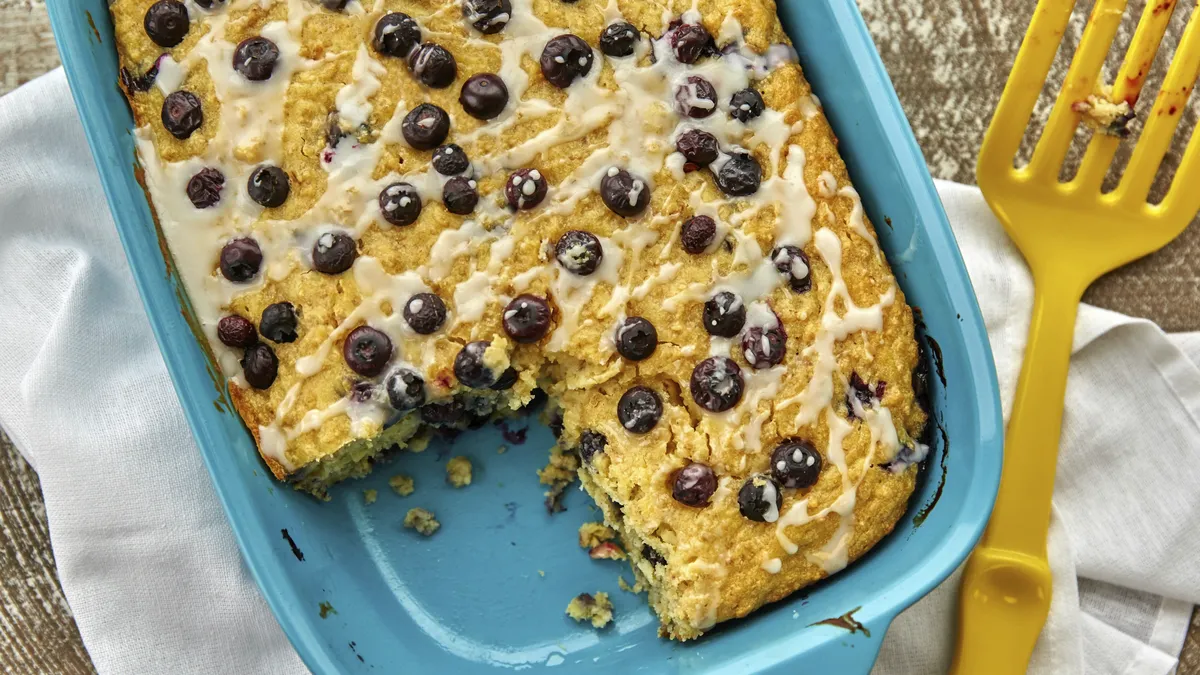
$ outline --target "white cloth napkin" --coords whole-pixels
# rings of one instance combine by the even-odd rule
[[[143,313],[61,71],[30,83],[0,101],[0,423],[40,475],[60,578],[85,644],[100,673],[296,673],[305,671],[246,571],[195,447]],[[1030,673],[1061,675],[1162,675],[1173,670],[1193,603],[1200,598],[1200,334],[1166,335],[1151,323],[1084,306],[1077,327],[1050,543],[1055,590],[1051,615]],[[941,193],[983,307],[1006,401],[1014,390],[1031,304],[1031,284],[1026,268],[974,188],[941,182]],[[954,634],[954,578],[897,619],[886,639],[876,673],[922,675],[945,671]]]

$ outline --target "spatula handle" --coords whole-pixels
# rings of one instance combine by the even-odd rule
[[[951,672],[960,675],[1023,675],[1050,607],[1051,577],[1046,558],[1046,544],[1074,326],[1084,283],[1074,281],[1066,270],[1035,274],[1035,302],[1024,360],[1006,433],[1004,463],[998,497],[986,532],[965,568],[960,598],[959,639]]]
[[[1071,350],[1082,285],[1073,283],[1067,273],[1053,272],[1035,280],[1035,300],[1024,358],[1006,431],[1003,471],[997,499],[980,547],[998,547],[1044,558],[1061,431]]]

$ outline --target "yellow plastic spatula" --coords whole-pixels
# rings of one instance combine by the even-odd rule
[[[1075,104],[1096,92],[1098,76],[1124,12],[1127,0],[1097,0],[1050,116],[1028,165],[1014,169],[1014,159],[1076,0],[1040,0],[983,143],[976,175],[984,196],[1028,262],[1035,284],[1035,299],[1027,346],[1006,436],[1004,465],[998,497],[986,532],[966,566],[960,598],[959,632],[952,672],[961,675],[1020,674],[1025,670],[1049,609],[1052,588],[1046,546],[1071,344],[1078,304],[1085,288],[1103,273],[1158,249],[1179,235],[1200,208],[1200,132],[1192,136],[1168,194],[1159,205],[1147,203],[1148,193],[1200,71],[1200,8],[1193,11],[1118,187],[1105,195],[1100,188],[1120,139],[1095,133],[1074,179],[1060,183],[1059,171],[1081,117]],[[1111,101],[1135,101],[1175,8],[1175,0],[1150,0],[1113,84]]]

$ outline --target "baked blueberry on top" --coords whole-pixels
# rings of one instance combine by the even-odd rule
[[[477,30],[484,34],[493,34],[502,31],[511,18],[513,9],[510,0],[462,0],[462,13],[465,21]]]
[[[590,72],[594,58],[593,49],[581,38],[572,34],[564,34],[549,40],[542,52],[539,61],[542,72],[547,81],[559,88],[567,88],[576,78],[585,76]]]
[[[186,190],[189,199],[196,208],[201,209],[212,207],[220,201],[221,192],[225,181],[224,176],[217,168],[206,167],[195,174],[189,179]]]
[[[537,169],[522,168],[511,173],[504,187],[505,196],[510,207],[518,210],[531,209],[539,205],[545,198],[548,192],[549,185],[542,173]]]
[[[189,17],[187,9],[184,3],[174,0],[160,0],[149,7],[144,18],[144,30],[154,43],[161,47],[168,48],[174,47],[182,42],[189,30]]]
[[[189,138],[203,123],[204,118],[200,99],[191,92],[181,90],[173,92],[165,97],[162,105],[161,118],[164,128],[176,138],[182,140]]]
[[[450,129],[450,119],[448,115],[442,108],[430,103],[421,103],[415,107],[405,116],[401,126],[401,131],[406,142],[412,147],[419,150],[430,150],[440,145],[446,138]]]
[[[420,44],[422,37],[420,28],[410,15],[398,12],[383,15],[375,25],[373,45],[376,51],[383,55],[392,57],[405,58]]]
[[[465,112],[474,117],[481,120],[489,120],[495,118],[503,111],[509,100],[509,92],[502,79],[497,75],[490,73],[480,73],[467,78],[462,87],[459,100]]]
[[[616,58],[629,56],[633,54],[640,38],[638,29],[630,23],[619,21],[608,25],[601,34],[599,43],[601,51],[608,56]]]
[[[555,255],[559,264],[570,273],[581,276],[592,275],[599,267],[604,256],[602,244],[597,237],[588,231],[572,230],[563,234],[558,240],[555,246]]]
[[[249,81],[261,81],[270,79],[280,55],[277,45],[267,38],[260,36],[255,36],[242,41],[234,51],[233,60],[233,68]]]
[[[381,214],[385,220],[393,225],[402,226],[409,225],[416,221],[422,211],[422,204],[421,199],[415,187],[405,182],[398,182],[387,186],[379,193],[378,202]]]
[[[312,252],[313,267],[319,272],[332,275],[339,274],[348,270],[352,266],[357,255],[357,245],[354,239],[344,232],[325,232],[319,236],[313,247]]]
[[[287,199],[290,193],[290,178],[280,167],[272,165],[263,165],[254,169],[247,180],[247,193],[253,201],[264,207],[272,208],[281,206]]]
[[[435,43],[426,42],[408,52],[408,66],[412,73],[422,83],[431,88],[445,88],[451,85],[457,76],[457,63],[452,54],[442,46]]]

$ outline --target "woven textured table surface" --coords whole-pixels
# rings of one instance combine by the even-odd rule
[[[858,0],[934,176],[967,183],[973,182],[975,154],[1035,3],[1030,0]],[[0,671],[11,673],[49,673],[65,675],[94,672],[58,584],[37,477],[0,432]],[[1125,313],[1150,318],[1171,331],[1200,329],[1200,229],[1195,221],[1185,234],[1162,251],[1104,277],[1088,291],[1085,301]],[[43,0],[0,0],[0,95],[59,65]],[[1200,616],[1197,612],[1181,660],[1179,675],[1200,675]],[[1090,2],[1083,0],[1064,44],[1072,51]],[[1186,16],[1177,16],[1167,39],[1176,42]],[[1195,124],[1198,107],[1194,100],[1184,124]],[[1128,18],[1118,43],[1125,44],[1134,20]],[[1132,0],[1130,16],[1139,14],[1144,1]],[[1061,81],[1065,63],[1059,63],[1053,71]],[[1041,108],[1044,113],[1051,100],[1044,95]],[[1153,71],[1146,91],[1156,83]]]

